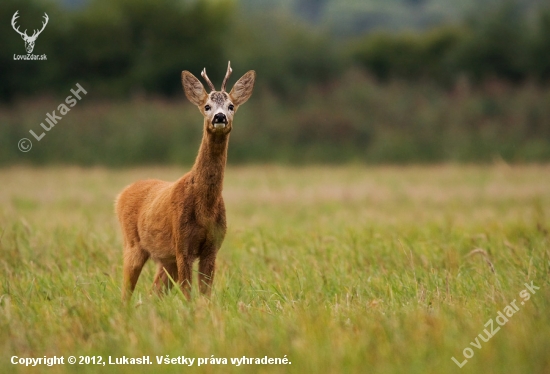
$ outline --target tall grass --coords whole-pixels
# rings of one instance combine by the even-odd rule
[[[173,180],[186,171],[178,168],[103,169],[14,167],[0,170],[0,357],[4,372],[25,373],[30,369],[9,364],[11,356],[28,357],[83,355],[121,356],[164,355],[194,357],[288,357],[290,366],[194,366],[194,372],[312,372],[435,373],[460,371],[450,357],[463,361],[462,350],[468,346],[476,352],[461,371],[493,373],[523,372],[546,373],[550,368],[547,348],[550,343],[550,253],[549,249],[550,177],[548,166],[509,167],[502,163],[494,166],[328,167],[289,168],[277,166],[231,167],[227,170],[224,196],[227,204],[229,231],[218,258],[218,270],[211,300],[195,294],[190,303],[175,291],[161,299],[148,296],[155,266],[147,265],[128,309],[120,303],[121,265],[121,241],[113,210],[113,198],[128,182],[151,177]],[[488,319],[493,318],[532,281],[540,288],[497,334],[479,349],[470,346]],[[180,372],[192,369],[181,366],[159,366],[155,363],[146,367],[74,365],[35,368],[34,372]]]

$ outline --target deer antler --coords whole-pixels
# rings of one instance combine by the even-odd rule
[[[228,63],[227,71],[221,87],[221,91],[225,91],[226,84],[228,79],[232,72],[232,70],[230,66],[230,60]]]
[[[45,15],[43,17],[45,18],[45,22],[43,22],[43,25],[41,30],[39,32],[38,30],[34,30],[34,32],[31,38],[34,37],[38,37],[39,34],[43,31],[47,24],[49,20],[49,18],[47,14],[45,12]]]
[[[27,33],[26,35],[26,29],[24,33],[19,31],[19,26],[16,27],[16,19],[19,17],[18,13],[18,9],[14,14],[11,21],[11,24],[14,30],[18,33],[23,37],[28,37]]]
[[[19,18],[18,11],[16,11],[13,16],[11,22],[11,24],[14,30],[22,36],[25,40],[30,39],[36,39],[41,32],[43,31],[47,24],[49,20],[49,18],[45,12],[44,16],[45,20],[42,27],[39,31],[35,29],[32,36],[28,36],[26,33],[26,29],[25,32],[20,32],[19,27],[20,26],[16,26],[16,19]]]
[[[201,75],[204,79],[211,89],[211,91],[215,91],[215,87],[214,86],[208,77],[206,73],[206,70],[205,67],[201,73]]]

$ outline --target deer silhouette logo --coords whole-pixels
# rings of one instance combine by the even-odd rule
[[[47,24],[49,19],[48,15],[45,12],[43,16],[45,20],[43,23],[42,27],[39,31],[35,29],[31,36],[28,36],[26,32],[27,30],[24,32],[19,31],[19,26],[16,26],[16,20],[19,16],[17,10],[12,17],[11,24],[14,30],[21,36],[25,43],[25,47],[28,54],[31,54],[34,48],[36,39],[45,28]]]

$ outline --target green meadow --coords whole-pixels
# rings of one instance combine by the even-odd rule
[[[550,166],[496,163],[491,165],[377,166],[228,166],[224,188],[229,231],[218,257],[216,278],[210,300],[198,294],[196,278],[190,303],[176,289],[161,298],[149,295],[154,273],[153,263],[146,264],[130,305],[124,306],[120,299],[122,257],[121,236],[112,205],[122,187],[139,179],[152,178],[175,180],[188,169],[175,167],[120,169],[61,167],[11,167],[0,169],[0,345],[2,373],[139,373],[197,373],[550,373]],[[64,365],[28,367],[10,362],[22,358],[64,357]],[[231,358],[267,358],[288,359],[288,365],[231,363]],[[151,365],[110,365],[110,360],[150,356]],[[195,358],[193,366],[182,364],[157,364],[157,356]],[[78,365],[81,356],[86,357],[107,363]],[[525,298],[526,283],[538,287]],[[76,356],[77,364],[67,364],[68,356]],[[500,314],[509,312],[506,323]]]

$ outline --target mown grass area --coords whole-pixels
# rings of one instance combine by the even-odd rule
[[[489,166],[364,167],[360,166],[290,168],[277,166],[228,167],[224,192],[228,215],[228,234],[219,255],[214,291],[210,300],[196,294],[189,303],[176,290],[162,299],[149,296],[155,266],[148,264],[138,283],[131,305],[125,308],[120,301],[121,267],[121,239],[113,208],[114,197],[127,184],[142,178],[177,179],[186,168],[89,169],[12,167],[0,170],[0,343],[2,372],[86,373],[183,372],[418,373],[546,373],[550,371],[550,247],[550,165],[514,166],[500,164]],[[152,366],[67,365],[31,369],[9,363],[13,355],[24,357],[100,355],[104,358],[151,356]],[[157,355],[211,358],[254,357],[287,357],[292,365],[219,365],[187,366],[155,364]],[[487,343],[478,338],[481,348],[471,345],[487,323],[515,299],[519,309]],[[541,288],[522,305],[519,294],[529,282]],[[450,358],[464,361],[463,350],[469,346],[475,355],[460,369]]]

